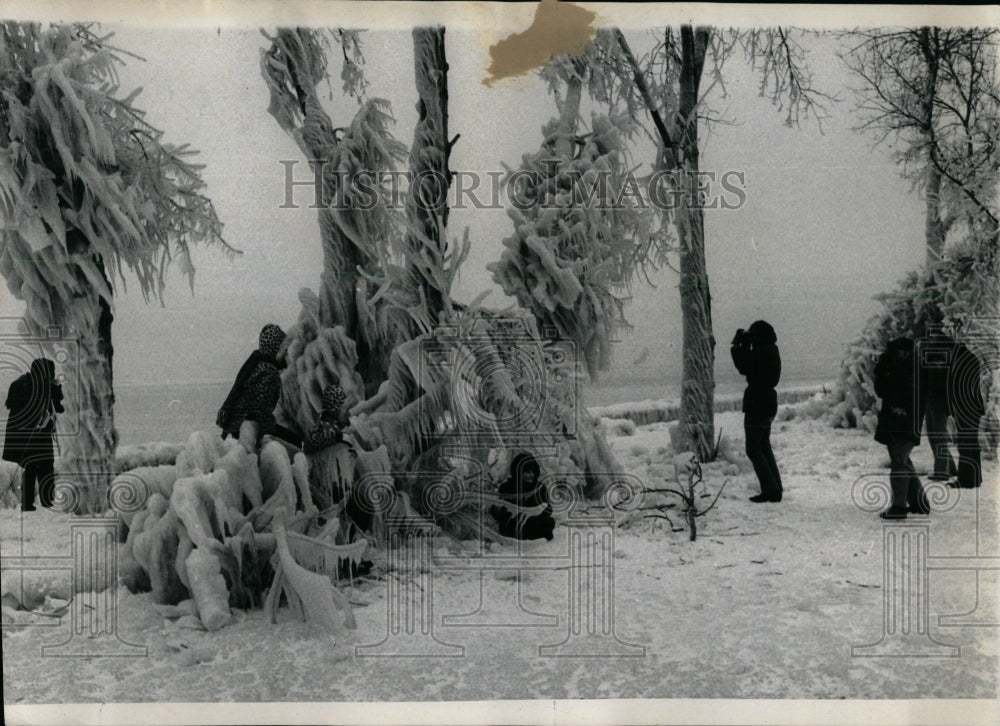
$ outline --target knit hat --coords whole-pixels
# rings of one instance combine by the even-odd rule
[[[259,338],[259,348],[260,352],[271,358],[276,358],[281,346],[287,336],[278,325],[268,324],[261,330]]]
[[[336,383],[325,387],[322,393],[322,405],[324,411],[338,411],[343,405],[346,399],[346,395],[342,387]]]

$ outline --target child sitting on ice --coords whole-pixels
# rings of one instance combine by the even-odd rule
[[[347,396],[338,381],[325,387],[322,394],[322,410],[316,422],[307,435],[304,444],[303,451],[307,454],[315,453],[343,441],[341,414],[341,410]]]
[[[498,489],[498,496],[505,504],[492,506],[489,512],[497,523],[499,535],[525,540],[540,539],[552,540],[555,523],[545,487],[539,484],[540,468],[534,457],[530,453],[522,452],[514,457],[511,463],[510,476]],[[536,509],[545,506],[538,514],[528,514],[525,510]]]

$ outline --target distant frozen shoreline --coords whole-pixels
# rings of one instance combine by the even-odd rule
[[[595,418],[627,419],[640,426],[676,420],[679,414],[680,404],[679,396],[666,399],[619,403],[608,405],[588,408],[588,412]],[[830,390],[834,385],[833,381],[821,384],[813,384],[783,388],[777,391],[779,404],[792,404],[806,400],[819,393]],[[716,396],[714,406],[715,413],[741,410],[743,392],[736,394],[727,394]]]

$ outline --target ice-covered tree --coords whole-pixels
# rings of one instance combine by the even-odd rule
[[[998,31],[990,28],[946,28],[925,26],[916,28],[883,28],[848,32],[842,37],[848,46],[840,57],[859,81],[857,109],[863,119],[861,129],[876,134],[876,144],[887,144],[902,176],[923,192],[926,200],[925,225],[926,258],[929,265],[941,257],[950,232],[959,222],[959,236],[995,237],[998,233],[997,181],[1000,170],[1000,90],[996,77]]]
[[[591,378],[610,367],[612,342],[617,331],[627,325],[624,315],[628,289],[635,272],[635,253],[641,236],[649,233],[648,210],[628,166],[620,124],[628,120],[595,115],[586,134],[579,129],[582,92],[589,66],[580,58],[563,58],[552,61],[544,71],[555,89],[565,84],[565,96],[559,100],[559,115],[544,126],[542,147],[533,154],[526,154],[511,179],[521,178],[527,181],[516,188],[508,214],[514,223],[515,233],[505,240],[501,260],[488,266],[496,282],[525,309],[531,311],[542,329],[550,329],[562,339],[573,341]]]
[[[324,258],[320,295],[302,291],[303,310],[298,324],[290,331],[283,403],[287,416],[305,432],[317,417],[321,390],[335,372],[349,394],[343,422],[359,447],[393,473],[396,504],[409,514],[415,511],[454,531],[463,531],[462,507],[444,513],[422,489],[429,471],[444,485],[458,487],[446,499],[461,502],[471,517],[483,499],[471,487],[469,475],[481,474],[498,453],[519,446],[549,457],[550,466],[562,473],[578,475],[595,492],[615,470],[610,450],[590,421],[577,429],[571,375],[565,373],[567,356],[541,334],[534,320],[521,311],[495,311],[451,300],[451,284],[470,246],[467,233],[459,245],[446,241],[448,156],[455,139],[448,139],[447,73],[443,28],[416,28],[413,33],[418,120],[409,157],[411,184],[404,215],[387,203],[393,190],[381,187],[379,201],[360,210],[352,201],[360,193],[354,171],[378,174],[402,161],[405,155],[385,125],[365,122],[375,108],[387,122],[388,104],[366,100],[347,129],[336,130],[315,89],[325,78],[329,35],[308,29],[279,30],[262,56],[263,73],[272,93],[271,112],[309,158],[323,162],[323,205],[319,211]],[[355,474],[335,446],[314,458],[314,469],[332,474],[334,499],[349,495],[359,501],[376,499],[375,494],[354,488]],[[544,379],[548,390],[537,390]]]
[[[162,298],[167,268],[173,260],[193,285],[194,273],[188,247],[197,241],[218,244],[229,253],[235,253],[221,238],[221,224],[204,190],[200,166],[192,164],[193,149],[168,144],[136,105],[137,92],[121,96],[117,71],[124,54],[87,26],[5,22],[0,28],[0,271],[12,293],[27,304],[23,324],[29,334],[44,340],[52,327],[75,343],[67,346],[67,411],[60,417],[62,436],[62,470],[79,483],[77,510],[104,510],[104,490],[113,473],[117,438],[113,416],[112,336],[113,301],[116,290],[125,288],[127,274],[134,274],[143,297]]]
[[[1000,176],[1000,89],[996,74],[998,32],[992,29],[920,27],[853,31],[842,36],[848,46],[841,56],[860,81],[858,108],[864,119],[862,129],[877,133],[877,143],[887,143],[903,177],[925,193],[925,229],[926,262],[922,270],[908,273],[895,289],[877,297],[883,306],[868,320],[858,339],[849,346],[841,365],[840,385],[833,395],[833,425],[874,427],[878,407],[872,383],[875,361],[891,338],[916,335],[917,323],[942,325],[947,333],[969,346],[986,363],[983,383],[993,428],[1000,403],[1000,383],[996,355],[1000,342],[1000,292],[998,258],[1000,247],[998,184]]]
[[[264,33],[271,46],[261,52],[261,70],[270,92],[269,112],[284,130],[294,139],[321,181],[319,217],[323,260],[317,317],[320,328],[339,329],[336,335],[344,338],[344,346],[355,349],[359,364],[355,380],[344,383],[354,402],[374,390],[385,376],[400,320],[386,318],[391,312],[385,306],[368,304],[375,291],[372,277],[379,274],[386,265],[399,230],[391,210],[378,195],[370,205],[359,203],[358,173],[378,174],[394,169],[405,157],[405,148],[388,132],[392,120],[389,103],[382,99],[367,99],[364,95],[361,48],[357,33],[342,30],[335,33],[302,28],[280,28],[273,37]],[[345,75],[345,91],[358,98],[362,105],[342,127],[336,127],[320,100],[320,86],[328,81],[328,51],[332,46],[332,38],[340,43],[352,72]],[[311,406],[317,411],[321,385],[309,391]]]
[[[642,235],[633,259],[635,265],[659,264],[676,258],[682,313],[682,384],[679,435],[685,448],[695,452],[702,461],[710,459],[714,450],[714,339],[711,315],[711,302],[705,257],[705,239],[699,159],[703,129],[721,118],[711,107],[711,94],[716,91],[725,96],[724,64],[740,50],[748,63],[759,72],[759,91],[785,112],[785,124],[794,126],[807,117],[822,118],[827,95],[813,88],[810,74],[805,65],[806,52],[785,28],[735,30],[685,25],[653,31],[652,49],[637,57],[625,35],[616,28],[600,30],[586,58],[590,70],[587,87],[592,98],[617,113],[627,114],[656,146],[656,156],[650,165],[666,188],[658,188],[658,196],[676,201],[656,205],[662,213],[659,232]]]

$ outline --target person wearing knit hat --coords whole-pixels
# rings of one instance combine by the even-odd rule
[[[316,422],[307,435],[303,447],[303,451],[308,454],[315,453],[343,441],[342,430],[341,412],[346,399],[346,394],[338,381],[325,387],[322,393],[322,410]]]
[[[238,438],[241,425],[248,420],[258,423],[260,435],[270,434],[283,439],[296,446],[300,445],[299,436],[277,423],[274,412],[281,395],[280,363],[278,355],[287,335],[277,325],[268,324],[260,331],[258,348],[250,355],[239,371],[233,386],[218,413],[216,423],[222,430],[222,439],[230,435]]]

